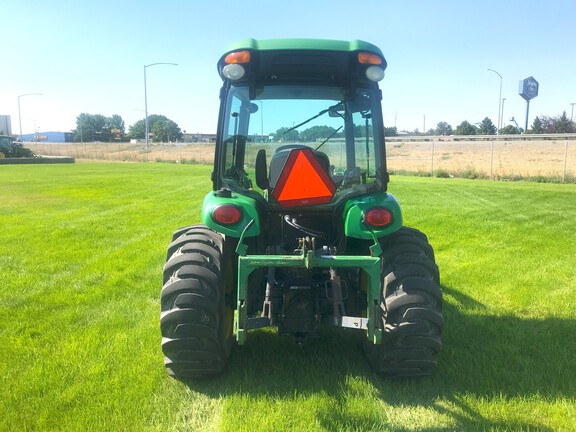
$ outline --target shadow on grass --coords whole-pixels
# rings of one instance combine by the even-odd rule
[[[270,330],[250,332],[246,345],[235,347],[228,368],[222,375],[212,379],[185,383],[192,389],[213,397],[241,395],[278,400],[289,400],[321,393],[343,407],[351,396],[349,389],[350,379],[362,381],[362,385],[372,389],[376,398],[393,407],[407,407],[424,408],[451,419],[451,423],[464,430],[501,429],[529,429],[548,430],[543,425],[523,422],[505,423],[495,422],[485,417],[478,409],[479,403],[505,402],[516,397],[526,401],[537,399],[573,398],[576,393],[576,381],[573,362],[576,357],[576,320],[550,318],[542,320],[490,315],[482,305],[449,287],[443,287],[444,291],[457,305],[444,303],[445,328],[443,338],[443,347],[435,373],[429,378],[396,381],[380,378],[369,369],[362,354],[361,346],[363,334],[328,328],[322,332],[322,337],[309,340],[301,347],[296,346],[290,338],[280,337]],[[374,424],[373,415],[362,419],[342,408],[336,412],[317,412],[318,423],[329,430],[336,430],[344,425],[349,429],[360,430]],[[429,429],[425,430],[453,430],[453,425],[449,428]],[[461,311],[474,310],[473,316]]]

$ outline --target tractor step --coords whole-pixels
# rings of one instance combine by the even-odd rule
[[[368,319],[363,317],[342,316],[342,318],[340,326],[342,327],[356,329],[368,330]]]
[[[270,319],[267,317],[255,317],[253,318],[248,318],[247,321],[247,330],[253,330],[255,329],[267,327],[271,325],[270,323]]]

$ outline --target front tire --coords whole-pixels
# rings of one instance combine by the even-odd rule
[[[430,375],[437,362],[437,355],[441,348],[441,334],[443,326],[442,309],[442,293],[439,283],[439,271],[435,263],[433,250],[424,234],[414,229],[403,227],[397,232],[381,240],[383,265],[382,272],[382,290],[383,300],[381,306],[382,317],[385,323],[382,344],[376,345],[368,341],[365,344],[365,352],[370,365],[378,374],[396,378]]]
[[[169,374],[178,378],[193,378],[211,375],[221,372],[227,364],[233,342],[233,319],[234,313],[229,293],[233,288],[233,267],[225,247],[225,243],[222,235],[201,225],[179,229],[173,236],[173,240],[168,247],[167,260],[164,266],[160,324],[165,365]]]

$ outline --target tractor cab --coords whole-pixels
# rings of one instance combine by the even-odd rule
[[[379,49],[364,42],[317,41],[313,40],[265,41],[246,40],[235,44],[220,60],[218,68],[224,83],[221,94],[221,105],[213,179],[215,190],[223,188],[249,195],[268,206],[282,208],[315,205],[336,205],[351,196],[386,190],[387,180],[381,114],[381,93],[376,83],[383,77],[386,63]]]
[[[0,158],[11,157],[13,150],[12,151],[13,145],[13,138],[9,136],[6,136],[0,135]]]

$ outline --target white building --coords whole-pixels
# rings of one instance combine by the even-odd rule
[[[10,136],[12,135],[11,124],[11,119],[9,115],[0,115],[0,135],[6,135]]]

